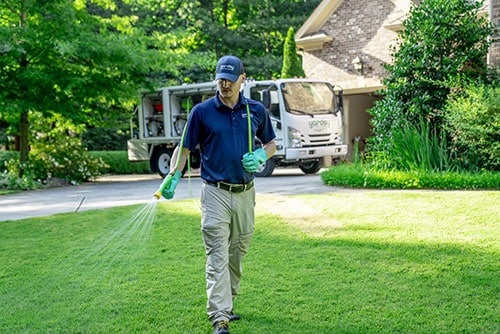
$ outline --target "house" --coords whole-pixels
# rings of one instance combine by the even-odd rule
[[[298,48],[302,53],[303,67],[307,77],[327,80],[344,88],[345,121],[347,125],[344,137],[352,152],[352,144],[356,138],[365,139],[371,135],[369,121],[371,117],[366,111],[373,106],[376,100],[382,97],[376,94],[383,86],[382,81],[386,74],[383,64],[391,62],[391,46],[394,46],[398,32],[403,28],[402,23],[413,4],[417,4],[421,1],[401,0],[323,0],[296,33],[295,40]],[[500,0],[488,0],[479,15],[488,13],[494,23],[499,24],[500,10]],[[492,47],[488,56],[489,63],[494,66],[500,66],[500,43],[496,42]]]

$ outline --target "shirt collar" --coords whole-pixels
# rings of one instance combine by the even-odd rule
[[[235,106],[233,110],[235,110],[239,108],[241,108],[247,104],[248,104],[248,102],[244,95],[240,92],[239,95],[239,100],[237,104]],[[215,105],[216,109],[220,110],[229,109],[226,105],[221,102],[219,97],[219,93],[217,90],[216,94]]]

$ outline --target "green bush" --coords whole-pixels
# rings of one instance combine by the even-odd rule
[[[476,15],[482,4],[482,1],[444,0],[429,0],[421,2],[419,6],[412,6],[409,14],[403,23],[404,28],[400,33],[392,54],[393,61],[385,67],[388,74],[384,81],[386,88],[383,99],[377,102],[370,112],[373,116],[372,122],[374,137],[370,138],[369,144],[375,150],[381,151],[390,147],[393,131],[408,123],[416,125],[423,119],[431,121],[431,127],[441,129],[443,120],[443,111],[450,91],[457,87],[457,78],[467,81],[487,81],[489,73],[485,56],[492,41],[490,37],[495,35],[495,28],[486,17]]]
[[[30,114],[32,126],[30,136],[31,147],[30,148],[28,161],[25,166],[20,166],[20,159],[17,157],[10,159],[7,164],[7,169],[10,175],[20,175],[20,170],[23,169],[23,177],[39,182],[43,183],[52,178],[58,178],[63,179],[72,184],[76,184],[93,179],[100,174],[99,170],[105,166],[102,161],[90,157],[86,149],[82,146],[80,138],[77,135],[82,129],[59,114],[43,115],[42,113],[34,112]]]
[[[462,91],[455,93],[448,101],[445,114],[446,128],[452,140],[453,149],[458,153],[459,160],[464,167],[472,171],[481,170],[500,171],[500,87],[482,85],[478,86],[470,86]]]
[[[127,150],[127,140],[131,136],[123,130],[111,127],[89,127],[82,133],[81,137],[83,145],[90,151],[99,151],[103,150],[108,151],[112,151]],[[124,123],[127,125],[129,123]]]
[[[445,132],[442,130],[440,135],[435,128],[431,129],[429,123],[423,121],[416,125],[407,124],[393,132],[392,141],[392,145],[388,151],[389,155],[388,159],[393,162],[396,169],[406,171],[437,171],[435,172],[458,170],[454,152],[449,150]]]
[[[377,170],[366,164],[340,164],[342,165],[334,166],[321,173],[322,180],[327,184],[333,186],[344,186],[358,188],[383,189],[440,189],[444,190],[459,189],[500,189],[500,173],[496,172],[469,173],[461,172],[439,172],[417,171]]]
[[[116,174],[120,175],[125,174],[147,174],[151,173],[149,162],[131,162],[128,160],[127,151],[91,151],[90,154],[93,158],[100,159],[107,165],[105,168],[101,168],[100,172],[103,174]]]
[[[19,158],[19,152],[17,151],[8,151],[0,150],[0,172],[6,172],[7,170],[7,165],[8,161],[13,160],[18,160]]]

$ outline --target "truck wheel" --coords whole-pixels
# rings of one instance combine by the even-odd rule
[[[263,163],[255,173],[255,176],[260,177],[266,177],[271,176],[274,170],[275,166],[275,160],[272,158],[270,158]]]
[[[310,161],[306,162],[300,162],[299,164],[299,168],[306,174],[312,174],[316,173],[321,169],[321,165],[320,161]]]
[[[172,149],[166,149],[164,148],[159,150],[156,156],[156,162],[157,170],[159,174],[161,177],[165,177],[170,171],[170,167],[173,151]]]

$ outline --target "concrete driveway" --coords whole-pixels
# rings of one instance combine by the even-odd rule
[[[104,176],[91,183],[87,183],[77,186],[65,186],[41,190],[28,191],[16,194],[0,196],[0,221],[21,219],[67,212],[71,212],[145,203],[151,201],[152,195],[160,185],[163,180],[157,175],[120,175],[116,176]],[[346,191],[345,189],[327,186],[323,184],[319,174],[311,175],[305,175],[298,169],[276,169],[272,177],[256,178],[256,184],[257,194],[261,193],[281,195],[312,193],[320,193]],[[174,200],[193,198],[199,198],[201,181],[196,173],[189,179],[185,177],[179,182]]]

